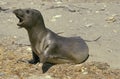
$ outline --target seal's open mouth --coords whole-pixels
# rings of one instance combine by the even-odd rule
[[[23,22],[23,16],[18,16],[16,15],[19,20],[19,23],[16,25],[20,26],[21,26],[21,25]]]
[[[17,25],[21,27],[19,28],[21,28],[24,21],[24,13],[21,9],[17,9],[13,11],[13,12],[19,20],[19,23]]]

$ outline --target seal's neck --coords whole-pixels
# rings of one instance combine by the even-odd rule
[[[34,25],[29,27],[31,28],[27,28],[25,29],[29,32],[27,33],[32,35],[33,34],[39,35],[37,34],[42,34],[44,32],[45,33],[47,29],[46,28],[44,22],[39,21],[35,24],[32,24]]]
[[[34,27],[33,25],[31,29],[27,29],[29,37],[29,39],[31,43],[32,45],[32,43],[35,44],[37,43],[34,43],[38,41],[37,40],[41,41],[44,36],[46,36],[47,32],[47,30],[44,24],[36,24]]]

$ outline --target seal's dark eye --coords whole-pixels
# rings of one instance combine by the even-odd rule
[[[26,13],[29,14],[31,12],[28,10],[26,10]]]

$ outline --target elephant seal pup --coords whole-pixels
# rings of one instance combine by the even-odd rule
[[[17,9],[13,11],[13,12],[19,20],[19,23],[17,25],[21,27],[19,28],[25,28],[27,30],[33,53],[33,59],[30,61],[29,62],[33,64],[34,64],[40,61],[42,63],[46,63],[46,62],[58,64],[67,63],[74,63],[76,64],[84,62],[88,57],[89,56],[88,51],[89,53],[88,47],[82,38],[78,37],[63,37],[58,35],[45,27],[44,21],[42,16],[40,12],[38,10],[32,9]]]

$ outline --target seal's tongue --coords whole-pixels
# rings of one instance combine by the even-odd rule
[[[17,25],[21,27],[19,28],[23,27],[20,25],[22,25],[24,17],[24,11],[21,9],[17,9],[13,11],[13,12],[19,20],[19,23]]]

